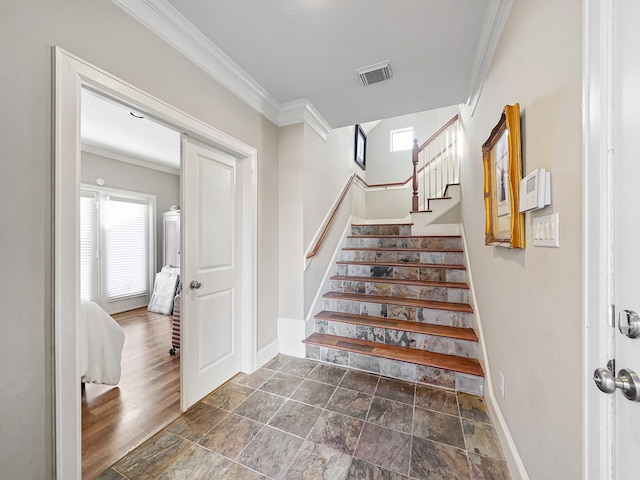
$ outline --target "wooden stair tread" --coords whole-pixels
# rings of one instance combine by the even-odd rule
[[[468,284],[459,282],[428,281],[408,279],[402,279],[386,277],[370,277],[348,276],[341,276],[337,275],[330,277],[330,280],[364,282],[376,282],[393,284],[397,284],[417,286],[443,288],[450,288],[469,289]]]
[[[417,263],[401,262],[372,262],[358,261],[340,260],[336,262],[336,264],[345,265],[343,264],[352,265],[362,265],[364,266],[369,265],[380,266],[399,267],[422,268],[432,268],[453,269],[466,270],[466,266],[462,265],[438,264]]]
[[[418,238],[422,239],[427,238],[461,238],[461,235],[445,235],[441,234],[435,235],[395,235],[390,234],[386,235],[350,235],[346,238],[408,238],[406,239],[414,238]]]
[[[478,338],[472,328],[453,327],[415,322],[389,318],[329,311],[321,311],[315,317],[316,319],[340,322],[366,326],[406,331],[414,333],[424,334],[477,342]]]
[[[345,247],[341,250],[356,251],[391,251],[414,252],[437,253],[461,253],[464,251],[461,249],[440,249],[418,248],[412,248],[390,247]]]
[[[323,295],[323,298],[352,301],[356,301],[368,303],[391,304],[412,307],[434,309],[440,310],[455,311],[465,313],[473,313],[472,307],[468,304],[449,302],[445,302],[397,297],[337,292],[329,292]]]
[[[362,340],[319,333],[315,332],[302,342],[304,343],[326,347],[389,359],[403,361],[420,365],[449,370],[472,375],[484,377],[482,368],[477,360],[450,355],[435,353]]]

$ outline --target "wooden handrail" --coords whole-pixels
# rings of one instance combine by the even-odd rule
[[[322,230],[322,231],[312,250],[306,256],[307,260],[313,258],[318,252],[344,200],[352,185],[357,181],[361,182],[366,188],[379,187],[383,187],[404,186],[415,178],[417,182],[417,177],[427,166],[441,155],[441,152],[427,162],[421,168],[416,171],[417,161],[414,165],[414,174],[403,182],[398,182],[382,184],[369,184],[356,173],[352,174],[348,180],[339,198]],[[457,114],[418,148],[414,142],[414,153],[417,148],[418,153],[422,150],[439,135],[459,119]],[[414,192],[418,189],[414,180]],[[414,212],[418,209],[416,205],[413,210]]]
[[[367,187],[374,188],[391,187],[400,186],[404,186],[411,182],[414,176],[411,176],[404,181],[390,183],[372,184],[366,184]],[[418,177],[428,165],[433,162],[442,155],[442,152],[439,152],[422,166],[417,172]],[[453,143],[448,145],[448,148],[452,147]]]
[[[421,151],[438,136],[459,119],[459,115],[457,114],[436,132],[419,147],[419,151]]]
[[[459,119],[459,115],[457,114],[451,119],[442,127],[428,139],[419,146],[418,152],[421,152],[423,150],[436,138],[449,127],[455,123]],[[413,175],[404,181],[388,183],[374,184],[367,184],[368,187],[386,187],[403,186],[412,181]],[[441,152],[432,158],[427,162],[419,169],[417,171],[418,176],[431,163],[441,156]],[[453,145],[451,144],[446,148],[449,148]]]
[[[333,222],[335,217],[349,190],[351,186],[354,182],[357,177],[366,184],[355,172],[349,179],[346,184],[340,196],[338,201],[334,207],[331,214],[324,227],[313,249],[306,255],[306,259],[310,259],[314,257],[317,253],[327,234],[330,227]]]
[[[417,171],[417,166],[419,157],[419,153],[425,149],[430,144],[440,135],[444,132],[451,126],[460,119],[458,114],[457,114],[431,136],[419,148],[417,139],[414,140],[414,144],[412,152],[413,174],[412,178],[413,182],[412,208],[411,212],[417,212],[419,209],[418,184],[418,174],[443,154],[443,151],[438,152],[434,157],[425,162],[421,169]],[[447,150],[453,145],[449,144],[446,149]]]

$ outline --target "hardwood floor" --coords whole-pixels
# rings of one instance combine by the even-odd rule
[[[125,340],[122,357],[122,377],[118,386],[87,384],[82,399],[82,461],[83,479],[92,479],[138,445],[179,416],[180,354],[168,355],[171,344],[171,316],[149,313],[145,308],[113,315],[114,319],[122,326],[125,332]]]

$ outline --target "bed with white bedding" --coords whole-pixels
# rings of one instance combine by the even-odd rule
[[[116,321],[97,304],[91,301],[81,300],[78,331],[79,359],[81,382],[115,385],[120,381],[121,373],[121,355],[124,342],[124,331]]]

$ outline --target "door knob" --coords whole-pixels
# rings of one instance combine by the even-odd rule
[[[624,310],[619,313],[618,324],[619,331],[623,334],[630,338],[634,339],[640,337],[640,316],[635,311],[629,310]]]
[[[594,381],[599,389],[604,393],[611,394],[617,389],[621,389],[624,396],[628,399],[633,401],[640,402],[640,379],[634,371],[627,369],[620,369],[619,373],[619,377],[615,377],[607,368],[599,368],[594,371]]]
[[[193,289],[198,289],[202,286],[201,282],[197,281],[198,280],[193,280],[192,282],[191,280],[190,287]]]

